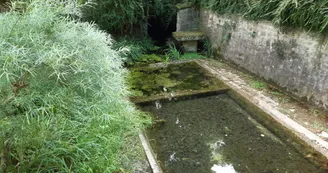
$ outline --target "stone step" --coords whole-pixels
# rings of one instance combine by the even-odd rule
[[[206,38],[204,33],[199,31],[180,31],[176,32],[173,32],[172,34],[174,38],[178,41],[196,41],[201,40]]]
[[[174,38],[178,41],[182,42],[183,47],[185,52],[197,52],[197,48],[198,40],[202,40],[206,38],[205,34],[202,32],[194,31],[188,32],[182,31],[184,32],[181,31],[177,32],[173,32],[172,34]]]

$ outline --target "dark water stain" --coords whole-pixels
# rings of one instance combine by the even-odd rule
[[[236,172],[241,173],[320,173],[328,172],[316,166],[306,158],[301,155],[295,148],[279,139],[278,137],[259,124],[243,109],[226,94],[211,96],[161,103],[161,108],[157,107],[152,103],[144,105],[141,109],[153,115],[156,123],[147,132],[151,144],[156,153],[161,165],[165,172],[170,173],[179,173],[183,172],[194,173],[209,173],[213,164],[222,165],[232,165]]]

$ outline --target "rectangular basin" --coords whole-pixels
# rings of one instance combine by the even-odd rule
[[[150,114],[153,118],[153,126],[146,130],[141,136],[147,154],[153,168],[153,172],[178,173],[184,172],[193,173],[206,173],[210,172],[235,173],[242,173],[246,172],[255,173],[276,173],[274,172],[289,173],[321,173],[328,172],[326,157],[306,143],[284,126],[276,121],[270,116],[215,78],[195,63],[194,66],[206,77],[207,83],[215,84],[219,84],[220,87],[207,86],[201,89],[197,88],[189,90],[184,87],[181,91],[177,86],[175,90],[167,88],[170,92],[181,93],[170,97],[166,96],[171,94],[166,91],[161,92],[154,95],[146,95],[132,98],[141,110]],[[197,82],[202,82],[202,80],[197,80]]]

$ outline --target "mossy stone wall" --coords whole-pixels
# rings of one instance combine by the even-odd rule
[[[240,17],[228,16],[222,16],[208,10],[201,10],[200,15],[200,24],[201,30],[208,36],[217,52],[216,54],[246,70],[276,84],[298,98],[302,98],[322,107],[328,107],[328,42],[326,38],[319,34],[310,33],[292,28],[280,28],[268,22],[260,21],[248,21]]]

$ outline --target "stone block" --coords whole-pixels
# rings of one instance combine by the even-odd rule
[[[206,38],[204,33],[202,32],[173,32],[173,34],[172,34],[174,38],[178,41],[188,41],[201,40]]]

